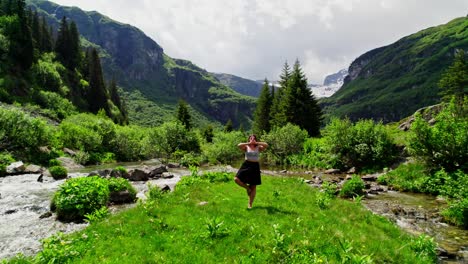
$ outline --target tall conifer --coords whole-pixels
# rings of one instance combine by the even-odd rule
[[[177,114],[177,119],[184,125],[187,130],[190,130],[192,127],[191,120],[191,116],[189,112],[187,104],[184,100],[180,99],[178,103]]]
[[[89,110],[94,113],[97,113],[100,109],[104,109],[107,115],[110,116],[110,110],[108,104],[108,93],[104,82],[100,60],[97,50],[94,47],[91,51],[89,58],[89,90],[87,99],[88,99]]]
[[[271,95],[269,83],[267,79],[265,79],[260,95],[257,101],[257,105],[254,114],[253,132],[260,135],[264,132],[269,132],[271,127],[270,126],[270,112],[272,101],[272,95]]]

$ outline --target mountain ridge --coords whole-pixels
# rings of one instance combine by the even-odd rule
[[[251,118],[255,105],[255,99],[238,93],[221,83],[207,72],[194,64],[185,60],[171,58],[165,54],[163,48],[142,31],[133,26],[115,21],[95,11],[84,11],[77,7],[66,7],[44,0],[27,0],[28,5],[39,12],[46,15],[49,23],[57,27],[58,20],[64,16],[76,22],[80,35],[90,43],[100,47],[102,64],[106,79],[115,78],[118,84],[128,93],[138,90],[147,102],[158,106],[153,115],[174,113],[179,99],[183,99],[191,106],[191,110],[201,114],[209,120],[223,124],[230,120],[237,126],[250,127]],[[129,117],[132,123],[139,123],[136,111],[142,106],[134,106],[129,102]],[[152,124],[151,125],[158,125],[161,121],[156,121]]]
[[[394,122],[412,114],[419,108],[440,102],[439,89],[437,85],[441,75],[453,61],[456,49],[468,50],[468,17],[461,17],[452,20],[445,24],[428,28],[402,38],[391,44],[371,50],[363,54],[353,61],[348,69],[349,73],[345,79],[342,87],[332,96],[321,100],[321,104],[328,116],[348,117],[352,120],[358,120],[364,118],[368,118],[385,122]]]

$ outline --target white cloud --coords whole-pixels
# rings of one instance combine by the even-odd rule
[[[468,9],[468,0],[450,0],[450,5],[447,1],[431,0],[244,0],[183,0],[173,1],[151,0],[55,0],[58,4],[78,6],[85,10],[96,10],[118,21],[131,24],[139,28],[161,45],[169,56],[190,60],[201,67],[214,72],[225,72],[252,79],[262,79],[266,77],[271,80],[277,79],[284,62],[294,63],[295,59],[299,59],[310,82],[321,83],[326,74],[335,72],[349,65],[354,59],[368,50],[393,43],[400,38],[428,27],[445,23],[456,17],[465,16]]]

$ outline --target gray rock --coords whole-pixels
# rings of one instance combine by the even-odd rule
[[[21,161],[16,161],[18,162],[14,162],[7,166],[6,171],[7,174],[15,174],[24,172],[26,168],[25,167],[24,163]]]
[[[127,179],[131,181],[147,181],[149,178],[148,172],[147,172],[143,170],[137,169],[133,169],[128,172],[128,177]]]
[[[110,195],[109,201],[112,203],[116,204],[129,203],[133,203],[136,199],[135,195],[132,195],[128,190],[124,190],[124,191],[115,192],[111,192]]]
[[[158,178],[162,176],[162,174],[168,171],[166,166],[162,165],[161,166],[150,168],[149,175],[150,178]]]
[[[29,174],[33,174],[42,173],[45,169],[42,167],[37,165],[31,164],[26,167],[24,172]]]
[[[74,157],[76,154],[76,152],[68,148],[63,148],[63,152],[68,155],[72,157]]]
[[[341,172],[339,169],[329,169],[327,170],[323,173],[330,174],[337,174]]]
[[[119,178],[126,178],[126,180],[129,176],[128,172],[113,169],[110,173],[110,177]]]
[[[369,175],[366,175],[361,177],[362,180],[365,181],[369,181],[373,182],[377,180],[377,175],[373,174]]]
[[[85,167],[80,164],[77,164],[72,158],[66,157],[60,157],[56,159],[59,161],[60,161],[61,165],[69,170],[77,169],[81,169]]]
[[[164,179],[166,179],[173,178],[174,176],[173,174],[168,172],[163,172],[165,173],[162,173],[161,177]]]

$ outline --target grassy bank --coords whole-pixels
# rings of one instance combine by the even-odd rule
[[[157,193],[150,199],[134,208],[92,224],[86,230],[67,236],[57,236],[49,239],[44,244],[45,249],[34,258],[35,262],[47,262],[54,258],[56,263],[139,263],[369,263],[431,263],[431,259],[426,254],[434,249],[429,247],[427,239],[411,237],[400,230],[384,218],[372,214],[356,202],[338,199],[333,199],[328,206],[319,206],[321,194],[298,179],[263,177],[263,184],[258,187],[257,198],[252,209],[247,209],[247,193],[231,181],[233,175],[224,173],[224,178],[230,181],[210,183],[206,181],[185,181],[187,185],[181,185],[172,193],[160,195]],[[23,263],[18,259],[10,262]]]

